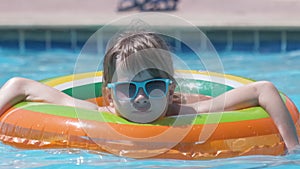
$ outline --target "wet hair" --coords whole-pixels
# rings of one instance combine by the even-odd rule
[[[154,77],[168,78],[173,80],[174,71],[172,59],[168,46],[166,43],[158,34],[150,32],[125,32],[116,39],[116,40],[107,51],[104,58],[103,67],[103,88],[107,86],[107,84],[112,82],[114,74],[118,73],[117,70],[126,71],[134,74],[138,76],[139,71],[144,70],[150,73]],[[115,66],[118,62],[118,68]]]

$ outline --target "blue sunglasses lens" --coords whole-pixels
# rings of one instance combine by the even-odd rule
[[[115,90],[116,94],[119,99],[124,99],[133,98],[136,92],[137,88],[135,84],[131,83],[120,83],[122,84],[117,84]]]
[[[147,83],[146,82],[145,88],[147,93],[149,97],[154,98],[159,98],[164,97],[167,91],[166,90],[166,82],[164,81],[151,81]]]

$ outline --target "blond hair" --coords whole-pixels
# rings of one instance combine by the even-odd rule
[[[172,59],[169,49],[165,41],[156,34],[151,32],[127,32],[119,36],[116,40],[107,51],[104,58],[103,67],[103,88],[107,86],[107,84],[112,82],[113,77],[117,69],[124,70],[133,73],[138,74],[140,70],[141,70],[145,67],[149,69],[146,69],[151,75],[161,77],[173,79],[174,71]],[[116,66],[116,62],[120,61],[118,65],[118,69]]]

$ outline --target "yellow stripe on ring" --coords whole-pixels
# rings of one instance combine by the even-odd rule
[[[58,77],[50,80],[44,83],[47,85],[52,87],[65,83],[70,82],[76,80],[84,79],[89,77],[102,76],[102,71],[100,72],[91,72],[87,73],[75,74],[64,76]]]

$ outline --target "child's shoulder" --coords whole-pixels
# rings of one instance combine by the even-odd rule
[[[212,97],[204,95],[198,94],[177,93],[176,93],[175,92],[173,99],[173,103],[169,109],[168,108],[167,116],[172,116],[188,114],[195,114],[197,113],[193,107],[191,105],[194,103],[206,100],[212,99]]]
[[[179,104],[189,104],[201,101],[212,99],[212,97],[210,96],[208,96],[200,94],[196,94],[182,93],[175,93],[173,98],[173,102]]]

